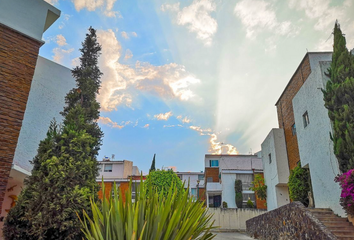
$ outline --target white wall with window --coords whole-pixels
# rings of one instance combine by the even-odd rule
[[[177,175],[182,181],[184,183],[185,189],[188,187],[188,181],[189,183],[189,190],[190,196],[196,199],[198,195],[197,190],[199,188],[204,188],[204,173],[202,172],[176,172]]]

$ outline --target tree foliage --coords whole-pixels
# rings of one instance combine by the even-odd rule
[[[241,208],[243,207],[243,203],[242,186],[242,181],[240,180],[235,180],[235,200],[237,208]]]
[[[157,189],[153,190],[149,184],[149,191],[146,191],[147,186],[146,182],[141,182],[136,192],[135,202],[132,203],[131,184],[125,195],[125,202],[121,196],[122,192],[117,192],[116,186],[114,186],[114,197],[109,199],[103,198],[100,207],[93,201],[91,202],[93,215],[92,219],[88,214],[84,213],[84,218],[81,223],[86,240],[134,240],[143,239],[150,240],[171,239],[175,240],[190,239],[209,240],[216,236],[210,232],[213,228],[212,217],[202,203],[189,198],[189,194],[186,190],[182,195],[177,193],[175,184],[170,185],[165,197]],[[104,183],[102,187],[104,190]]]
[[[155,165],[155,158],[156,154],[154,154],[151,166],[149,172],[154,171],[156,170]]]
[[[250,190],[254,191],[257,197],[262,200],[266,200],[267,196],[267,186],[265,184],[264,177],[260,174],[256,174],[253,182],[252,183],[253,187],[250,188]]]
[[[327,74],[330,79],[326,85],[326,89],[323,90],[324,96],[325,106],[328,110],[329,117],[332,123],[333,131],[333,136],[331,136],[334,144],[334,151],[339,163],[339,167],[342,172],[346,172],[350,169],[354,169],[354,56],[346,49],[346,40],[341,30],[338,22],[336,22],[334,28],[334,40],[332,62]]]
[[[301,166],[299,162],[298,164],[290,173],[288,185],[290,198],[294,201],[298,201],[302,202],[305,206],[308,206],[309,202],[308,196],[308,192],[311,190],[310,185],[310,175],[309,170],[305,168],[301,168]]]
[[[154,171],[151,171],[147,177],[145,181],[145,185],[148,190],[150,187],[160,193],[163,192],[164,197],[165,195],[166,197],[170,188],[174,183],[175,187],[175,188],[178,193],[182,193],[183,189],[183,185],[181,179],[171,170],[158,170]]]
[[[5,239],[17,240],[36,239],[68,239],[82,239],[82,233],[80,229],[80,224],[75,212],[85,209],[90,213],[90,196],[97,196],[98,187],[96,180],[98,169],[96,158],[101,145],[102,133],[96,121],[99,117],[99,104],[96,100],[96,94],[100,87],[100,78],[102,74],[98,68],[97,63],[101,48],[97,41],[96,31],[91,27],[80,49],[82,55],[80,59],[81,65],[71,71],[76,80],[77,88],[72,89],[66,96],[66,105],[62,113],[64,119],[62,125],[58,125],[54,120],[51,124],[46,138],[40,142],[37,154],[33,161],[33,168],[31,176],[25,182],[26,187],[20,195],[16,206],[11,209],[5,223],[4,233]]]

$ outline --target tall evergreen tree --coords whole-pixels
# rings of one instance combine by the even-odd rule
[[[339,167],[342,173],[354,168],[354,56],[350,54],[346,47],[346,40],[341,30],[338,22],[336,21],[334,28],[334,40],[332,62],[327,74],[330,79],[327,83],[324,95],[325,106],[328,110],[328,114],[333,126],[333,136],[331,136],[334,144],[334,152],[339,162]]]
[[[100,54],[101,48],[97,41],[96,32],[91,26],[80,50],[82,54],[80,59],[81,65],[71,71],[76,81],[77,87],[71,90],[66,97],[66,105],[62,113],[64,120],[62,125],[52,123],[45,139],[40,143],[37,154],[33,161],[32,175],[26,181],[26,187],[20,195],[16,206],[10,211],[5,223],[4,234],[6,240],[45,239],[82,239],[81,226],[77,214],[81,214],[83,209],[90,212],[90,197],[97,195],[98,185],[96,181],[98,166],[96,158],[101,145],[101,139],[103,135],[96,121],[99,117],[99,104],[96,100],[96,94],[100,87],[100,78],[102,74],[97,66],[98,58]]]
[[[149,172],[154,171],[156,170],[155,165],[155,158],[156,154],[154,154],[153,159],[150,170],[149,171]]]

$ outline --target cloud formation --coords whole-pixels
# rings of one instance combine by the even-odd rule
[[[179,25],[186,26],[190,32],[196,33],[198,39],[202,40],[206,46],[210,46],[212,43],[212,39],[217,30],[217,25],[218,27],[216,20],[209,14],[216,11],[216,4],[211,0],[194,0],[192,4],[180,10],[180,3],[175,4],[171,5],[167,4],[161,6],[161,11],[171,11],[177,13],[177,24]]]
[[[74,48],[66,49],[58,48],[54,48],[53,51],[54,55],[52,56],[54,61],[58,63],[62,63],[63,58],[66,56],[70,55],[74,50]]]
[[[184,117],[181,115],[177,116],[176,118],[182,121],[182,123],[190,123],[191,121],[192,120],[186,117],[182,118]]]
[[[122,30],[121,35],[123,38],[128,40],[129,39],[131,38],[129,37],[137,37],[137,33],[136,32],[132,32],[128,33],[128,32],[123,31]]]
[[[101,9],[104,15],[108,17],[122,17],[118,11],[113,11],[114,3],[117,1],[115,0],[72,0],[72,1],[74,4],[75,8],[78,12],[85,8],[89,11],[96,11],[96,9]]]
[[[121,129],[125,126],[124,125],[120,125],[116,122],[112,121],[109,117],[104,117],[100,116],[98,120],[99,123],[106,125],[112,128],[116,128]]]
[[[63,46],[67,45],[67,43],[65,37],[61,34],[60,34],[56,36],[56,42],[59,46]]]
[[[124,59],[129,59],[133,57],[133,54],[130,49],[127,49],[125,55]]]
[[[187,101],[191,99],[195,96],[194,92],[191,90],[191,86],[201,82],[201,81],[187,71],[184,66],[173,63],[157,66],[151,65],[150,63],[137,61],[133,67],[119,63],[121,56],[121,46],[113,31],[110,29],[106,31],[101,30],[97,31],[98,40],[102,47],[102,54],[99,60],[99,65],[101,70],[104,74],[102,78],[102,86],[98,97],[103,111],[109,111],[116,110],[119,105],[124,105],[131,107],[133,100],[133,92],[140,91],[156,95],[164,99],[178,99],[182,101]]]
[[[264,0],[242,0],[237,3],[234,9],[234,14],[239,18],[246,29],[246,37],[251,38],[255,37],[259,32],[266,30],[271,31],[277,34],[284,36],[294,36],[299,33],[299,29],[293,26],[291,22],[287,21],[279,22],[275,13],[274,9],[272,9],[272,5]]]
[[[145,124],[143,128],[149,128],[149,124]]]
[[[162,113],[155,115],[154,114],[154,118],[158,120],[162,120],[166,121],[173,115],[171,110],[170,112]]]

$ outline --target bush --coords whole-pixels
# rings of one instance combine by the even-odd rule
[[[227,202],[223,201],[223,205],[222,203],[223,208],[228,208],[228,206]]]
[[[183,190],[183,186],[182,182],[175,173],[171,170],[166,170],[168,171],[162,170],[157,170],[155,171],[151,171],[147,177],[145,183],[147,191],[148,190],[149,190],[151,186],[154,190],[157,190],[157,192],[162,193],[166,196],[171,186],[174,184],[176,189],[178,193],[182,193],[184,189]]]
[[[253,187],[250,188],[250,190],[254,191],[257,197],[261,200],[266,200],[267,196],[267,186],[265,184],[264,177],[260,174],[256,174],[255,177],[254,181],[252,183]]]
[[[340,203],[343,208],[348,215],[354,216],[354,169],[352,169],[347,172],[337,176],[334,180],[339,183],[342,190],[341,193],[340,199]]]
[[[212,215],[208,213],[206,208],[198,201],[193,201],[189,196],[188,190],[182,194],[178,194],[175,190],[175,184],[171,185],[165,197],[159,192],[151,188],[146,192],[146,185],[142,181],[136,192],[135,202],[132,204],[131,183],[128,191],[125,193],[126,198],[125,202],[121,196],[122,192],[117,193],[116,186],[114,186],[114,197],[106,198],[102,198],[101,209],[96,203],[91,201],[93,217],[91,219],[84,210],[84,220],[80,219],[83,232],[87,240],[109,240],[113,239],[128,240],[147,239],[151,240],[168,239],[180,240],[181,239],[193,239],[208,240],[215,236],[209,231],[214,228],[211,221]],[[102,184],[103,192],[105,186]]]
[[[288,183],[290,199],[294,201],[299,201],[305,205],[307,207],[309,203],[308,194],[310,190],[310,177],[309,170],[301,167],[300,162],[291,172],[289,177],[289,181]]]
[[[249,198],[247,202],[247,207],[250,208],[254,208],[254,204]]]
[[[243,206],[242,207],[243,202],[242,187],[242,181],[240,180],[235,180],[235,200],[237,207],[238,208],[242,208]]]

